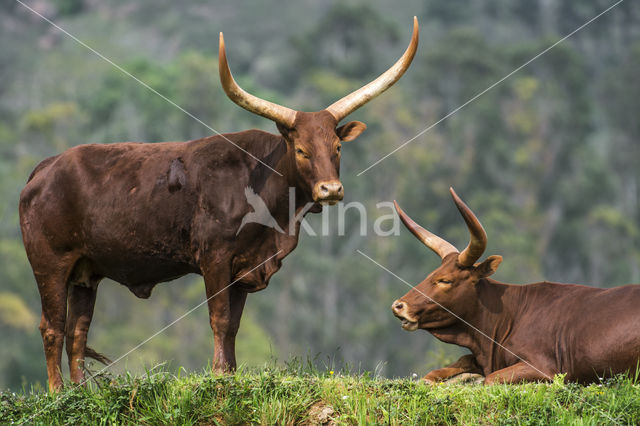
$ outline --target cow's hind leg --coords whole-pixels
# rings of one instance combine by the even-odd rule
[[[67,322],[66,327],[66,348],[69,364],[71,381],[75,383],[83,383],[84,379],[84,363],[88,330],[91,322],[95,303],[97,290],[97,282],[88,282],[88,286],[70,285],[69,290]]]
[[[490,374],[486,377],[485,384],[490,385],[490,384],[501,383],[512,384],[526,382],[535,382],[537,381],[548,382],[553,380],[553,374],[547,374],[527,363],[523,362],[519,362],[511,366],[496,371]]]
[[[67,309],[67,281],[69,268],[60,267],[57,271],[50,273],[36,272],[34,267],[34,272],[40,293],[42,306],[42,312],[40,326],[46,361],[49,387],[50,391],[56,391],[62,389],[61,360],[64,341]]]

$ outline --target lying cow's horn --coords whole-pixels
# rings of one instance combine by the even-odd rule
[[[458,209],[463,217],[467,225],[471,235],[469,245],[459,254],[458,263],[462,266],[473,266],[476,261],[481,257],[485,250],[487,245],[487,236],[485,231],[478,219],[471,210],[458,196],[452,188],[450,188],[450,192]]]
[[[293,127],[296,115],[296,111],[262,99],[250,94],[242,89],[235,81],[232,75],[227,61],[223,34],[221,31],[219,43],[219,73],[222,86],[228,97],[236,104],[249,111],[274,121],[283,125],[288,128]]]
[[[376,79],[352,93],[346,96],[329,106],[326,110],[332,114],[338,122],[355,110],[362,106],[372,99],[379,95],[391,86],[403,75],[410,65],[415,55],[417,49],[419,36],[418,18],[414,16],[414,21],[413,32],[410,44],[401,58],[390,68]]]
[[[453,245],[420,226],[409,217],[405,213],[399,206],[394,199],[394,205],[396,210],[405,226],[425,245],[432,250],[442,258],[446,257],[449,254],[459,252]]]

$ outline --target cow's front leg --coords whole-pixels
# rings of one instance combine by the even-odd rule
[[[214,347],[213,370],[220,373],[232,371],[236,368],[235,347],[235,341],[238,330],[243,309],[246,299],[247,293],[230,283],[230,274],[212,273],[205,273],[205,283],[208,302],[210,324],[214,334]]]
[[[450,378],[464,373],[479,374],[483,373],[481,369],[478,365],[473,355],[469,354],[460,358],[455,362],[445,367],[439,369],[433,370],[423,377],[423,381],[429,384],[431,384],[444,381]]]
[[[230,318],[224,329],[214,328],[215,349],[214,350],[214,369],[220,372],[233,371],[236,367],[235,344],[236,338],[239,328],[243,310],[247,296],[247,292],[233,286],[228,289],[229,295]],[[218,340],[221,343],[221,347],[217,344]]]
[[[485,384],[489,385],[496,383],[501,383],[512,384],[526,382],[531,382],[540,381],[549,382],[553,380],[553,374],[548,374],[541,371],[524,362],[519,362],[511,366],[496,371],[490,374],[486,377]]]

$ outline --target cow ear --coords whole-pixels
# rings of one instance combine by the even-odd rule
[[[340,140],[347,142],[355,140],[367,127],[364,123],[357,121],[351,121],[342,126],[341,126],[336,129],[336,133]]]
[[[289,141],[289,136],[291,132],[292,129],[289,128],[279,123],[276,123],[276,126],[281,135],[285,137],[285,140]]]
[[[485,278],[494,274],[503,260],[501,256],[494,255],[489,257],[483,262],[479,264],[475,267],[476,272],[479,278]]]

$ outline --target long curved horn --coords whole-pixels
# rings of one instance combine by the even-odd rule
[[[227,62],[223,33],[221,31],[219,42],[219,73],[222,86],[228,97],[236,104],[249,111],[274,121],[283,125],[288,128],[293,127],[296,115],[296,111],[262,99],[248,93],[238,86],[232,75]]]
[[[346,96],[329,106],[326,110],[332,114],[338,122],[355,110],[362,106],[386,90],[391,86],[403,75],[410,65],[415,55],[417,49],[419,36],[418,18],[414,16],[414,21],[413,32],[410,44],[401,58],[390,68],[376,79],[366,85]]]
[[[471,235],[469,245],[459,254],[458,263],[462,266],[473,266],[476,261],[481,257],[485,250],[487,245],[487,236],[485,231],[478,219],[471,210],[458,196],[452,188],[450,188],[450,192],[457,207],[464,219],[467,225]]]
[[[452,253],[458,253],[458,250],[452,244],[423,228],[406,215],[404,211],[399,207],[398,203],[394,199],[394,205],[396,210],[405,226],[426,246],[432,250],[442,258],[443,258]]]

